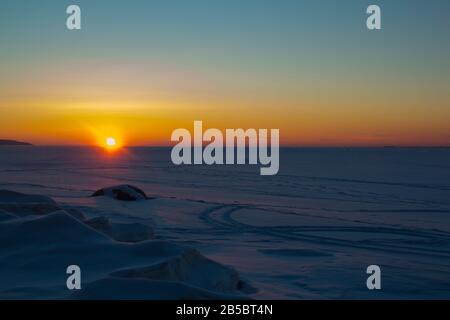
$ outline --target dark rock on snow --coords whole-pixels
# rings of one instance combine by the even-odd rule
[[[116,186],[105,188],[98,190],[91,195],[92,197],[105,196],[118,200],[125,201],[130,201],[145,200],[149,199],[144,192],[140,189],[136,187],[129,185],[119,185]]]

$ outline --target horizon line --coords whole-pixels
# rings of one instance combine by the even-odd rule
[[[292,148],[318,148],[316,149],[325,148],[375,148],[439,148],[450,148],[450,145],[281,145],[278,147],[287,149]],[[72,147],[95,148],[105,148],[99,145],[77,144],[36,144],[30,143],[27,145],[4,145],[1,147],[14,146],[44,147]],[[125,145],[119,148],[172,148],[174,145],[142,145]],[[248,146],[244,147],[247,148]]]

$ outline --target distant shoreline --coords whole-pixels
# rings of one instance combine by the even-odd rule
[[[14,140],[4,140],[0,139],[0,146],[32,146],[32,144],[27,142],[18,141]]]

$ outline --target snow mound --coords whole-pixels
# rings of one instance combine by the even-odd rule
[[[125,269],[112,274],[113,276],[123,278],[141,278],[151,280],[162,280],[176,282],[182,282],[197,287],[203,287],[214,291],[223,292],[231,292],[241,286],[238,274],[234,269],[221,266],[214,262],[204,257],[194,249],[182,251],[176,256],[167,258],[150,265],[138,268]],[[198,272],[193,272],[195,270]]]
[[[139,242],[155,238],[154,235],[153,229],[148,226],[138,223],[113,223],[108,219],[104,217],[97,217],[84,221],[86,224],[99,231],[109,236],[113,239],[117,241],[126,242]]]
[[[13,191],[5,190],[0,190],[0,204],[13,203],[29,204],[33,203],[46,204],[55,204],[55,201],[49,197],[38,195],[28,195]]]
[[[11,220],[12,219],[16,218],[16,216],[4,210],[1,210],[0,208],[0,222],[3,221]]]
[[[125,299],[142,298],[163,299],[212,298],[244,298],[243,286],[238,274],[233,268],[222,265],[204,257],[196,249],[160,240],[153,240],[153,230],[146,226],[136,223],[114,223],[105,218],[80,219],[70,209],[62,210],[57,204],[43,203],[49,206],[46,214],[30,214],[34,205],[41,207],[42,203],[28,203],[26,197],[21,196],[25,203],[8,203],[9,209],[0,209],[0,299]],[[82,271],[82,289],[76,292],[68,290],[66,286],[67,275],[66,270],[69,265],[78,265]]]
[[[76,292],[69,296],[69,299],[76,299],[80,300],[91,299],[100,300],[109,299],[107,300],[120,299],[147,300],[173,300],[175,296],[177,300],[218,300],[242,298],[234,295],[229,295],[222,293],[218,293],[176,282],[168,282],[145,280],[143,279],[119,278],[110,277],[89,283],[83,290]],[[125,287],[128,293],[126,297],[121,293]]]
[[[140,189],[136,187],[129,185],[117,185],[119,186],[114,186],[98,190],[92,194],[92,197],[105,196],[118,200],[125,201],[130,201],[145,200],[149,199],[144,192]]]
[[[29,195],[7,190],[0,190],[0,221],[19,217],[34,216],[42,216],[61,211],[63,211],[79,220],[84,220],[85,218],[82,213],[75,209],[64,209],[57,204],[54,200],[49,197],[38,195]]]

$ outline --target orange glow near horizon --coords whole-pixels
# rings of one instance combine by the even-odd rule
[[[418,125],[413,129],[406,125],[401,127],[398,123],[392,127],[377,121],[369,125],[367,121],[364,127],[352,122],[352,119],[335,119],[313,117],[299,114],[294,117],[298,121],[275,116],[270,119],[262,119],[255,116],[253,120],[248,115],[239,119],[218,119],[212,114],[208,114],[208,119],[203,120],[204,130],[211,128],[216,128],[222,131],[228,128],[258,129],[265,128],[280,128],[280,146],[294,147],[298,146],[313,147],[353,147],[407,146],[448,146],[448,139],[445,130],[441,130],[441,135],[437,134],[435,121],[422,127]],[[33,122],[17,123],[14,128],[3,127],[1,138],[29,142],[36,145],[71,145],[98,146],[106,150],[113,151],[128,146],[171,146],[175,143],[170,141],[172,131],[178,128],[184,128],[193,133],[193,121],[201,117],[189,115],[187,119],[182,120],[175,116],[169,121],[167,114],[159,118],[144,115],[109,117],[100,114],[86,120],[83,116],[64,117]]]
[[[444,146],[449,146],[450,128],[448,124],[450,108],[443,108],[450,100],[449,92],[437,89],[425,91],[398,88],[374,97],[371,90],[341,87],[304,83],[294,88],[290,82],[271,92],[271,87],[243,90],[240,82],[237,89],[227,83],[218,83],[215,88],[201,77],[193,77],[192,88],[179,86],[178,77],[170,78],[159,87],[159,79],[166,79],[162,70],[158,77],[147,68],[150,79],[135,76],[119,63],[85,70],[82,66],[65,69],[61,66],[59,74],[31,71],[10,82],[5,95],[0,92],[0,139],[22,140],[37,145],[70,145],[99,146],[107,150],[114,150],[127,146],[173,146],[170,139],[172,131],[178,128],[185,128],[192,132],[194,120],[203,120],[204,129],[216,128],[222,131],[228,128],[280,129],[280,145],[291,147],[302,146],[313,147]],[[114,70],[114,82],[105,81],[100,75],[108,74]],[[114,138],[115,146],[107,146],[107,138]],[[38,80],[28,83],[29,79],[36,79],[35,73],[44,75]],[[87,79],[79,84],[73,78]],[[301,96],[294,90],[302,89]],[[224,91],[217,90],[223,84]]]
[[[94,139],[94,143],[90,143],[101,147],[109,151],[114,151],[123,147],[125,144],[122,132],[117,128],[112,126],[108,126],[94,127],[89,126],[88,128]]]

